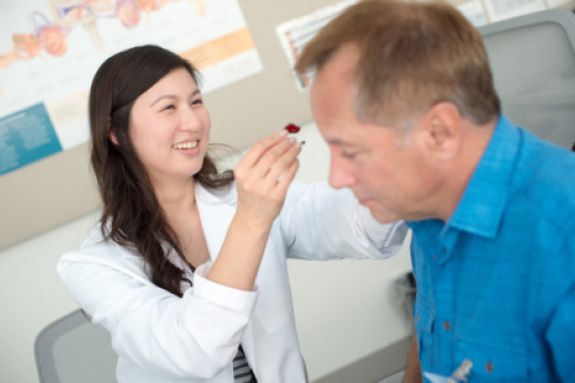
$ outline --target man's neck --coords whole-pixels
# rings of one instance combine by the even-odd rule
[[[448,222],[458,205],[489,143],[498,120],[496,119],[484,125],[478,125],[467,122],[464,128],[465,133],[462,138],[462,144],[457,154],[451,161],[449,175],[446,176],[445,186],[442,190],[442,196],[438,199],[442,202],[438,204],[437,216],[445,222]]]

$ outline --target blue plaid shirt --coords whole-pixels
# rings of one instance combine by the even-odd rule
[[[437,220],[428,220],[408,223],[413,232],[411,247],[412,262],[417,284],[417,293],[414,313],[422,371],[449,376],[465,358],[474,362],[468,382],[575,382],[575,154],[540,140],[501,117],[485,152],[472,176],[458,205],[447,223]]]

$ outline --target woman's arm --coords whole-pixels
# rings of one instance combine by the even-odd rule
[[[195,378],[208,379],[218,374],[232,362],[255,305],[256,293],[252,289],[270,228],[283,203],[288,186],[296,172],[299,147],[284,137],[276,136],[262,141],[249,151],[236,170],[238,193],[238,207],[217,260],[212,265],[206,264],[197,268],[193,277],[193,285],[180,298],[153,284],[146,273],[143,261],[138,255],[112,242],[104,242],[96,229],[80,251],[65,254],[59,261],[58,272],[76,302],[92,317],[94,322],[102,325],[111,333],[113,346],[118,354],[153,373],[176,378]]]
[[[209,379],[221,372],[233,359],[256,302],[256,293],[226,287],[199,276],[206,271],[200,266],[196,271],[192,287],[186,290],[181,298],[153,284],[147,277],[142,259],[115,244],[100,242],[66,254],[59,260],[58,271],[62,280],[75,301],[92,317],[93,322],[106,328],[111,334],[113,347],[119,356],[153,373],[176,379],[188,378]]]
[[[255,144],[242,159],[235,170],[235,175],[238,192],[238,205],[237,212],[230,225],[227,235],[217,259],[208,275],[208,279],[223,285],[244,290],[252,290],[272,224],[281,209],[289,186],[294,177],[298,167],[297,157],[302,147],[293,139],[277,134]]]
[[[405,383],[422,383],[422,375],[420,367],[418,352],[417,341],[416,335],[414,334],[411,341],[406,363],[405,373],[402,382]]]
[[[319,260],[345,258],[385,258],[395,254],[401,247],[407,231],[405,223],[380,224],[373,218],[368,210],[360,205],[350,190],[336,190],[324,183],[308,184],[294,183],[290,188],[284,208],[280,216],[280,223],[283,236],[289,247],[288,257]]]

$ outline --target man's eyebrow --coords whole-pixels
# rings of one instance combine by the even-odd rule
[[[355,147],[356,145],[352,143],[338,139],[326,139],[327,143],[332,145],[348,147]]]

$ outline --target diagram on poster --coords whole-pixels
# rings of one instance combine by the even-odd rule
[[[148,44],[156,44],[176,52],[192,62],[202,73],[202,91],[206,93],[262,71],[262,64],[237,0],[30,0],[23,2],[0,2],[0,20],[2,27],[0,34],[0,176],[33,162],[88,141],[88,130],[86,108],[88,91],[92,77],[100,64],[110,55],[132,46]]]
[[[323,27],[340,14],[346,8],[357,2],[357,0],[346,0],[334,5],[322,8],[308,15],[284,22],[276,28],[276,33],[291,68],[293,68],[300,54],[305,46],[319,31]],[[308,86],[311,80],[311,74],[300,76],[294,74],[297,88],[302,91]]]

